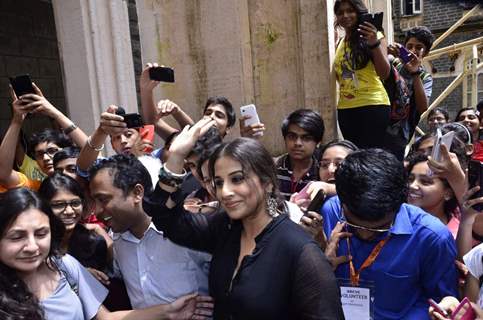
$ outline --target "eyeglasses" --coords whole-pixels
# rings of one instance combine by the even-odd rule
[[[36,159],[42,159],[46,153],[51,159],[58,151],[62,150],[61,149],[53,147],[49,148],[45,149],[47,150],[37,150],[34,155]]]
[[[373,232],[378,233],[384,233],[390,231],[393,225],[393,222],[391,222],[391,225],[387,228],[370,228],[353,224],[347,221],[346,217],[343,214],[342,217],[338,220],[342,223],[344,223],[348,226],[355,229]]]
[[[291,141],[297,141],[299,138],[303,143],[315,141],[315,138],[311,135],[299,135],[295,133],[291,132],[288,132],[285,138]]]
[[[335,159],[333,160],[322,160],[319,162],[319,166],[324,169],[328,169],[332,164],[337,170],[341,164],[343,160],[344,159]]]
[[[74,210],[78,210],[82,208],[82,200],[80,199],[74,199],[74,200],[62,202],[55,202],[51,203],[51,207],[54,212],[64,212],[67,208],[67,206],[69,206]]]

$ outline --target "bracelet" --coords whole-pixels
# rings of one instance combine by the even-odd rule
[[[76,129],[78,128],[73,122],[71,125],[63,129],[62,130],[65,135],[69,135],[71,133]]]
[[[178,188],[180,187],[184,180],[184,179],[187,175],[187,173],[185,169],[183,169],[183,173],[179,174],[174,173],[169,170],[165,165],[166,164],[162,164],[160,169],[159,172],[159,181],[164,184],[171,187]]]
[[[371,50],[376,48],[380,46],[381,42],[379,39],[376,41],[377,42],[371,45],[368,45],[368,48]]]
[[[102,151],[106,145],[102,144],[101,145],[97,147],[93,146],[91,141],[91,137],[90,135],[87,139],[87,143],[88,147],[89,147],[94,150],[98,152]]]

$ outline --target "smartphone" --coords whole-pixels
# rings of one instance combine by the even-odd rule
[[[28,73],[24,75],[20,75],[13,78],[10,78],[10,82],[15,93],[17,97],[19,97],[25,94],[34,93],[35,95],[35,91],[33,87],[31,79]]]
[[[360,20],[359,24],[364,24],[366,21],[370,23],[376,27],[378,31],[382,31],[383,30],[382,26],[383,20],[383,12],[378,12],[376,13],[365,13],[360,16]]]
[[[309,199],[310,197],[307,191],[311,184],[311,182],[309,182],[298,192],[294,199],[295,201],[303,199]]]
[[[149,70],[149,75],[151,80],[155,80],[157,81],[173,83],[175,82],[174,77],[174,71],[172,68],[168,67],[151,67]]]
[[[409,62],[413,59],[413,57],[410,51],[407,50],[404,46],[400,46],[399,49],[399,57],[404,64],[408,63]]]
[[[319,190],[318,192],[307,208],[306,212],[312,211],[317,212],[319,212],[322,205],[324,201],[326,196],[324,191],[323,190]]]
[[[483,163],[477,160],[470,160],[468,166],[468,176],[469,188],[472,188],[476,186],[480,186],[480,190],[471,197],[471,199],[473,199],[478,198],[483,196],[483,184],[482,186],[483,179],[480,178],[483,176]],[[477,204],[473,206],[473,208],[478,211],[483,211],[483,204]]]
[[[432,306],[434,310],[445,317],[447,317],[449,316],[447,312],[438,305],[432,298],[428,299],[428,303]]]
[[[154,142],[154,136],[155,132],[154,125],[144,125],[144,126],[140,128],[139,132],[142,140],[146,140],[153,144]],[[146,153],[151,153],[153,150],[154,149],[150,146],[146,146],[143,151]]]
[[[122,115],[126,124],[127,128],[139,128],[143,127],[144,124],[142,118],[139,114],[135,113],[128,113],[130,114],[126,114]]]
[[[256,106],[254,104],[251,104],[240,107],[240,112],[242,117],[245,116],[250,116],[250,118],[245,120],[244,124],[246,125],[244,126],[249,126],[255,124],[259,124],[261,123],[259,119],[259,117],[256,110]],[[259,136],[263,136],[263,132],[258,132],[253,135]]]
[[[448,132],[444,135],[442,135],[440,128],[437,128],[437,134],[436,132],[435,142],[433,147],[431,156],[434,160],[438,162],[441,161],[440,147],[441,145],[445,145],[448,150],[449,151],[451,147],[455,132],[453,131]]]
[[[476,316],[475,312],[468,298],[466,297],[465,297],[456,308],[452,313],[452,319],[456,319],[458,317],[457,319],[461,320],[475,320]],[[461,310],[466,307],[466,310]]]

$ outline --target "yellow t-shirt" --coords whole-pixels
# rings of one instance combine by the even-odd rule
[[[0,184],[0,193],[6,192],[10,189],[20,188],[23,187],[31,189],[35,191],[39,189],[41,182],[42,181],[36,180],[32,180],[30,179],[25,175],[23,173],[17,172],[18,176],[19,182],[16,186],[8,187],[6,187]]]
[[[21,166],[19,168],[20,172],[21,172],[26,175],[28,179],[34,180],[38,180],[43,181],[46,177],[46,176],[40,169],[36,161],[31,158],[25,154],[24,159]]]
[[[339,96],[338,109],[346,109],[374,105],[391,105],[385,89],[376,71],[373,63],[371,59],[363,69],[353,71],[351,64],[350,54],[351,50],[344,39],[337,47],[334,63],[334,67],[340,87],[339,88],[340,92]],[[378,39],[383,38],[383,34],[378,31]]]

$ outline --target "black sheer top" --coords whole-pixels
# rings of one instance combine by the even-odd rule
[[[332,319],[344,319],[340,301],[340,295],[332,268],[321,250],[305,231],[289,219],[288,215],[281,215],[273,219],[256,238],[256,246],[251,255],[244,257],[237,273],[232,280],[240,252],[240,244],[242,225],[240,221],[231,221],[224,211],[208,215],[187,213],[180,204],[171,209],[164,206],[170,194],[157,187],[155,192],[145,198],[143,205],[145,211],[153,217],[153,223],[164,232],[169,239],[179,244],[197,250],[207,251],[213,255],[209,279],[210,294],[215,300],[214,319]]]

